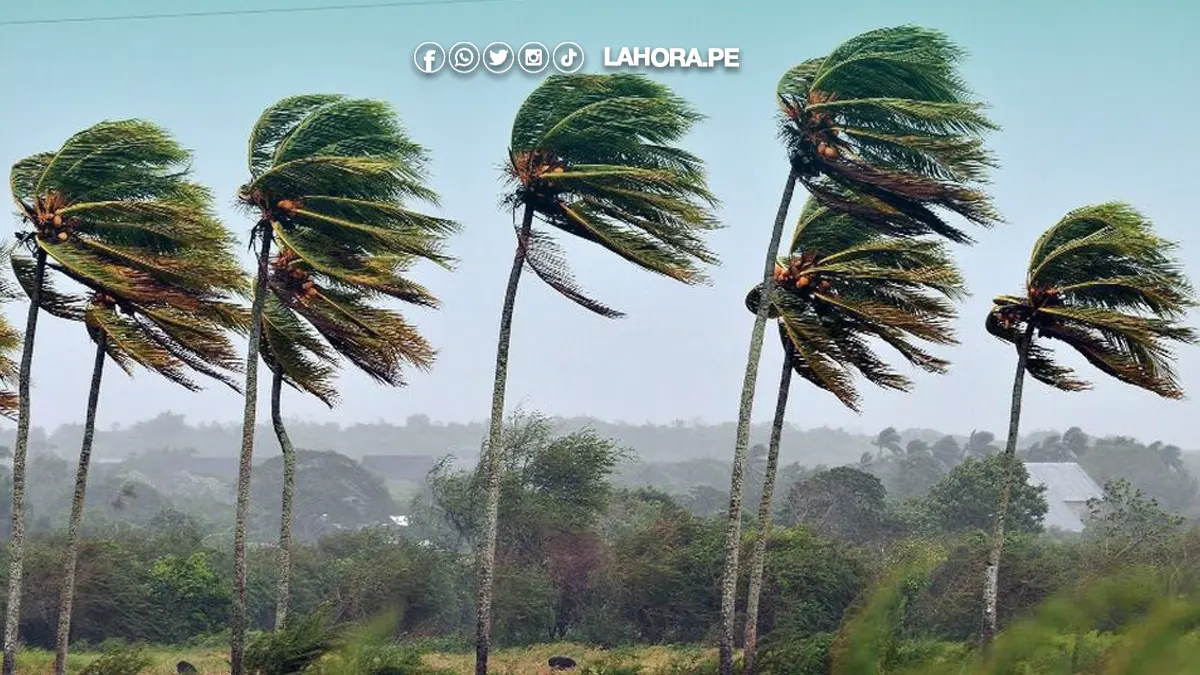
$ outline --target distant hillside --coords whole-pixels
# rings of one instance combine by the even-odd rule
[[[359,460],[371,456],[439,457],[450,454],[466,462],[474,462],[487,429],[484,422],[460,423],[435,423],[424,415],[413,415],[402,425],[379,423],[342,426],[332,423],[320,424],[295,420],[287,422],[295,446],[313,450],[333,450]],[[667,424],[633,424],[578,417],[556,419],[558,426],[568,429],[590,427],[603,435],[613,438],[633,452],[638,461],[648,463],[671,463],[692,460],[728,461],[734,446],[735,423],[706,424],[678,422]],[[196,457],[235,457],[240,446],[240,427],[235,424],[189,424],[183,414],[167,413],[132,425],[101,430],[96,433],[94,453],[98,459],[121,459],[157,449],[191,449]],[[870,436],[833,428],[800,429],[789,425],[783,436],[781,451],[782,463],[835,465],[855,461],[865,452],[874,451]],[[82,437],[82,426],[74,423],[48,431],[36,427],[31,433],[31,451],[51,450],[63,457],[74,457]],[[277,454],[277,445],[269,426],[261,425],[257,433],[259,457]],[[920,429],[900,432],[905,441],[919,439],[932,443],[944,434],[938,430]],[[764,423],[752,427],[751,444],[766,442],[769,430]],[[11,428],[0,431],[0,445],[11,446],[14,433]],[[1049,432],[1035,432],[1023,439],[1022,446],[1045,436]],[[961,442],[966,434],[955,435]]]

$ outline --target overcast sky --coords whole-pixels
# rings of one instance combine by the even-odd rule
[[[262,109],[285,95],[323,91],[394,102],[413,136],[432,151],[433,186],[442,194],[441,213],[464,224],[452,246],[461,263],[454,274],[428,267],[415,271],[444,301],[444,309],[409,313],[441,353],[432,373],[414,373],[406,390],[384,390],[352,371],[341,377],[344,405],[333,411],[298,393],[286,394],[287,415],[311,420],[402,422],[410,413],[457,421],[483,419],[488,411],[498,317],[513,244],[510,216],[499,208],[499,165],[505,155],[513,113],[538,80],[521,72],[423,75],[414,68],[413,49],[421,42],[579,43],[588,55],[585,70],[598,73],[604,46],[739,47],[742,67],[738,71],[653,73],[709,115],[685,144],[707,160],[727,228],[711,238],[723,261],[711,287],[689,288],[639,271],[587,245],[569,246],[577,277],[599,298],[627,312],[629,318],[613,322],[588,314],[526,275],[519,296],[510,368],[509,403],[550,413],[639,422],[734,419],[751,323],[741,298],[756,278],[787,166],[774,127],[774,82],[787,67],[871,28],[912,22],[945,30],[972,52],[965,74],[1004,128],[990,139],[1004,166],[995,174],[994,194],[1009,223],[957,252],[974,295],[962,306],[961,347],[944,351],[956,364],[949,376],[918,375],[911,395],[867,390],[863,415],[847,412],[831,396],[797,381],[788,420],[802,426],[838,426],[873,431],[885,426],[1004,430],[1015,355],[981,329],[991,296],[1018,290],[1033,238],[1072,207],[1113,199],[1129,200],[1152,217],[1165,235],[1181,241],[1188,270],[1200,278],[1200,245],[1195,198],[1199,188],[1195,33],[1198,11],[1176,2],[962,2],[694,2],[655,0],[516,1],[141,21],[0,25],[0,165],[58,146],[68,135],[100,120],[139,116],[162,124],[194,151],[196,175],[215,189],[229,226],[243,238],[250,223],[230,207],[244,176],[247,132]],[[1034,382],[1026,390],[1025,430],[1080,425],[1092,433],[1123,433],[1195,447],[1196,402],[1169,402],[1120,384],[1100,381],[1093,392],[1063,395]],[[45,317],[38,331],[32,423],[49,426],[82,419],[92,353],[82,327]],[[99,425],[126,424],[172,409],[195,421],[240,419],[240,398],[219,388],[193,395],[144,372],[129,378],[113,369],[104,386]],[[0,21],[175,11],[312,6],[317,0],[96,1],[0,4]],[[760,379],[756,420],[770,416],[780,360],[778,342],[769,334]],[[1179,357],[1185,386],[1200,387],[1200,350],[1192,348]],[[13,304],[6,310],[22,326],[25,308]]]

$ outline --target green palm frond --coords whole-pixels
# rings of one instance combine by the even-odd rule
[[[1118,201],[1075,209],[1044,233],[1035,243],[1028,267],[1025,295],[997,297],[987,319],[988,331],[1012,345],[1022,345],[1025,335],[1057,340],[1069,345],[1097,369],[1109,376],[1168,398],[1182,398],[1183,392],[1173,367],[1172,343],[1195,344],[1197,332],[1181,323],[1189,309],[1196,306],[1194,291],[1174,254],[1177,246],[1155,234],[1152,224],[1134,208]],[[1036,379],[1063,390],[1076,391],[1090,387],[1069,368],[1056,364],[1050,350],[1034,341],[1029,347],[1029,374]]]
[[[966,86],[958,69],[965,52],[940,32],[916,26],[900,26],[871,31],[852,38],[823,58],[811,59],[788,70],[778,84],[777,95],[781,108],[781,133],[796,175],[822,204],[841,209],[852,209],[855,216],[880,228],[901,233],[933,233],[957,242],[969,242],[971,237],[942,218],[938,210],[952,212],[984,227],[1000,221],[987,196],[978,186],[996,164],[982,142],[983,134],[997,128]]]
[[[823,205],[813,199],[804,206],[787,256],[777,263],[769,314],[778,320],[784,346],[798,375],[830,392],[851,409],[857,410],[860,397],[854,385],[854,373],[879,387],[907,391],[913,383],[895,370],[875,352],[880,343],[891,347],[909,363],[928,372],[943,373],[950,363],[925,351],[912,340],[941,344],[955,344],[952,322],[956,315],[952,301],[965,296],[965,283],[943,243],[925,238],[891,238],[870,224]],[[747,309],[756,312],[762,285],[755,287],[746,298]]]
[[[289,97],[265,110],[251,134],[249,153],[250,181],[239,189],[239,202],[260,215],[260,226],[269,224],[278,253],[272,265],[260,347],[269,368],[281,373],[286,383],[333,406],[338,398],[332,381],[343,358],[379,382],[402,386],[404,366],[430,367],[433,349],[399,313],[378,305],[384,296],[421,306],[438,307],[437,297],[406,275],[421,259],[449,268],[454,260],[444,251],[447,238],[459,229],[455,222],[415,210],[408,202],[421,201],[436,206],[437,194],[427,186],[428,152],[408,136],[391,105],[378,101],[320,94]]]
[[[239,189],[239,201],[294,240],[288,247],[299,250],[303,238],[330,263],[331,273],[353,275],[362,259],[373,254],[409,256],[432,261],[447,268],[453,260],[443,251],[444,240],[459,228],[455,222],[411,209],[406,202],[417,200],[437,204],[437,194],[427,186],[427,151],[408,136],[392,107],[385,102],[328,95],[305,95],[283,100],[263,112],[251,135],[249,160],[251,180]],[[389,295],[386,284],[375,290]]]
[[[704,240],[705,233],[719,227],[711,209],[717,202],[707,188],[703,161],[675,145],[702,116],[664,86],[641,76],[619,74],[550,76],[525,100],[514,120],[507,172],[512,189],[506,200],[511,206],[531,209],[538,219],[547,225],[600,246],[636,266],[688,284],[707,283],[702,266],[719,262]],[[536,231],[530,241],[522,241],[530,268],[554,289],[589,310],[610,318],[622,314],[589,297],[573,280],[561,251],[547,232]]]
[[[233,250],[234,238],[215,216],[210,191],[190,180],[189,153],[158,126],[137,119],[99,123],[71,137],[55,152],[36,154],[15,164],[9,182],[26,229],[19,235],[26,252],[12,255],[11,262],[18,283],[30,297],[36,283],[32,256],[43,255],[48,259],[40,291],[39,308],[57,317],[83,322],[94,340],[102,339],[109,356],[127,371],[136,363],[192,390],[199,387],[189,376],[198,373],[237,388],[231,374],[241,368],[228,331],[246,331],[247,317],[230,299],[245,294],[250,287]],[[55,274],[83,288],[83,293],[59,291]]]
[[[297,314],[281,303],[275,294],[267,296],[264,312],[263,330],[260,344],[264,360],[273,372],[281,371],[285,382],[296,389],[313,395],[330,407],[334,406],[338,399],[337,391],[333,384],[338,362],[336,355],[319,334],[304,322]]]

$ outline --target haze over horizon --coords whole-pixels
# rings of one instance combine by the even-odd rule
[[[982,329],[991,297],[1018,289],[1033,239],[1071,208],[1114,199],[1127,200],[1150,216],[1164,235],[1181,242],[1186,270],[1200,281],[1200,237],[1191,205],[1200,135],[1182,133],[1200,102],[1196,88],[1179,85],[1194,77],[1192,34],[1200,9],[1153,2],[1137,6],[1019,2],[999,6],[870,0],[811,20],[812,7],[796,2],[725,3],[679,22],[681,3],[621,1],[557,3],[527,1],[139,21],[0,26],[0,75],[24,88],[20,104],[0,108],[0,165],[60,145],[69,135],[100,120],[139,116],[163,125],[195,152],[196,177],[214,189],[223,218],[243,240],[250,223],[231,206],[235,189],[245,179],[245,140],[260,111],[283,96],[324,91],[394,102],[412,135],[432,152],[432,185],[442,196],[439,214],[460,220],[464,230],[449,243],[460,264],[453,273],[422,266],[413,275],[444,301],[440,311],[406,311],[441,353],[431,373],[411,373],[407,389],[386,390],[348,369],[341,378],[343,404],[334,410],[295,392],[285,393],[286,417],[317,422],[402,424],[413,413],[448,422],[481,421],[487,414],[502,288],[512,253],[511,217],[499,205],[499,173],[514,112],[539,79],[522,73],[424,76],[414,68],[412,51],[420,42],[577,42],[587,53],[586,72],[599,72],[603,48],[633,45],[741,48],[739,71],[649,71],[709,115],[685,144],[708,162],[726,228],[710,239],[723,260],[710,288],[688,288],[635,270],[593,247],[565,242],[581,285],[630,316],[614,322],[591,316],[528,275],[523,279],[514,330],[508,407],[605,420],[726,422],[734,420],[752,319],[741,300],[760,273],[762,250],[787,170],[773,120],[775,82],[786,68],[867,29],[913,22],[944,30],[971,53],[964,73],[1003,128],[989,139],[1002,165],[994,174],[994,195],[1008,223],[955,250],[974,295],[961,306],[960,347],[936,350],[955,362],[949,376],[917,375],[910,395],[864,388],[862,416],[801,381],[794,383],[789,422],[802,428],[931,428],[956,433],[985,428],[1001,436],[1006,427],[1014,354]],[[1082,427],[1094,435],[1121,434],[1193,447],[1195,401],[1171,402],[1109,380],[1085,366],[1080,371],[1097,385],[1093,392],[1061,394],[1034,382],[1026,387],[1024,429]],[[47,429],[82,420],[92,352],[81,327],[44,316],[39,328],[34,371],[33,426]],[[105,378],[98,428],[132,424],[173,409],[194,422],[239,420],[241,396],[215,386],[195,395],[144,372]],[[0,21],[162,12],[161,4],[146,0],[48,1],[0,8]],[[770,419],[780,359],[774,332],[766,338],[754,420]],[[1200,348],[1180,352],[1179,369],[1185,388],[1200,387]],[[299,0],[252,0],[252,7],[301,7]],[[206,11],[247,7],[232,0],[209,0]],[[26,307],[13,302],[4,309],[21,327]],[[308,47],[295,50],[268,49],[277,37]],[[9,215],[0,235],[10,240],[15,217]],[[804,201],[800,194],[792,205],[789,228]],[[1132,104],[1152,91],[1153,106]]]

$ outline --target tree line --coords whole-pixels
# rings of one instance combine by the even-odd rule
[[[497,567],[495,638],[499,646],[518,647],[558,640],[607,646],[708,642],[720,619],[718,578],[723,564],[723,516],[691,514],[681,499],[652,488],[627,488],[615,483],[614,467],[628,454],[613,441],[587,428],[563,429],[538,416],[524,416],[506,425]],[[892,495],[879,478],[855,465],[806,469],[797,478],[781,482],[782,498],[766,551],[757,629],[762,635],[760,672],[769,675],[829,673],[796,665],[797,654],[825,649],[876,581],[896,571],[898,553],[915,546],[945,550],[945,557],[913,588],[894,628],[900,642],[948,650],[980,633],[977,571],[986,559],[989,508],[998,498],[1004,458],[997,453],[966,458],[919,498]],[[364,623],[397,608],[397,634],[416,649],[470,650],[474,627],[472,553],[484,527],[486,467],[481,461],[464,470],[449,462],[439,465],[407,511],[413,516],[408,527],[373,526],[369,517],[345,529],[297,539],[294,550],[293,615],[321,616],[340,624]],[[232,602],[232,552],[227,519],[182,512],[173,497],[155,501],[142,484],[122,511],[90,503],[80,561],[73,639],[77,648],[145,641],[183,648],[226,641]],[[1008,540],[999,609],[1002,625],[1009,625],[1048,599],[1070,588],[1080,575],[1094,578],[1133,565],[1153,565],[1181,589],[1196,582],[1189,562],[1196,534],[1154,501],[1116,480],[1089,508],[1086,531],[1075,537],[1046,536],[1041,521],[1048,508],[1043,492],[1020,477],[1010,503]],[[30,536],[31,570],[20,631],[30,646],[53,647],[65,533],[45,528]],[[251,633],[249,653],[272,641],[278,575],[275,545],[249,548],[248,614]],[[363,492],[345,487],[347,474],[298,452],[298,486],[316,492],[315,480],[338,474],[327,486],[329,504]],[[279,517],[277,502],[273,513],[253,529],[257,541],[270,541]],[[271,478],[262,496],[277,495],[281,458],[275,458]],[[740,620],[750,610],[742,599],[736,609]],[[748,508],[743,520],[752,527],[757,515]],[[749,555],[755,540],[746,538],[742,552]]]
[[[242,391],[245,400],[234,520],[230,671],[243,675],[248,620],[248,526],[260,359],[270,371],[270,421],[284,454],[275,620],[282,625],[290,607],[291,526],[295,455],[280,408],[283,384],[335,405],[337,371],[347,362],[384,385],[401,386],[406,368],[430,369],[436,351],[388,300],[436,308],[436,296],[409,275],[418,261],[453,267],[445,246],[457,223],[425,212],[438,198],[428,184],[428,151],[406,133],[391,105],[316,93],[291,97],[270,106],[250,129],[246,180],[235,195],[248,220],[257,265],[247,273],[237,263],[232,232],[215,215],[211,191],[190,178],[190,153],[159,126],[142,120],[104,121],[13,165],[10,182],[21,225],[9,265],[30,306],[24,333],[0,330],[0,347],[22,345],[21,359],[0,364],[18,389],[0,402],[17,408],[4,674],[14,670],[25,565],[24,503],[31,406],[30,373],[40,313],[82,323],[96,349],[66,544],[58,615],[56,673],[65,669],[82,517],[101,382],[108,359],[127,370],[139,365],[189,389],[203,376]],[[755,316],[735,435],[719,601],[720,675],[732,674],[742,547],[742,504],[754,392],[766,323],[775,320],[785,354],[749,571],[746,668],[751,674],[780,435],[793,373],[857,410],[857,378],[905,392],[913,385],[880,354],[884,347],[918,369],[943,374],[949,362],[930,348],[955,344],[951,323],[966,288],[947,245],[973,242],[961,222],[986,228],[1002,222],[984,186],[996,164],[984,140],[996,127],[959,72],[964,51],[940,31],[903,26],[870,31],[786,71],[775,93],[786,162],[784,186],[761,277],[745,301]],[[703,115],[668,88],[646,77],[622,74],[553,76],[541,82],[516,112],[503,170],[516,241],[502,307],[480,491],[483,515],[477,540],[476,673],[487,674],[505,461],[505,390],[518,287],[526,268],[565,298],[602,317],[619,318],[622,312],[590,296],[575,280],[554,235],[571,235],[594,243],[634,266],[691,286],[706,283],[705,267],[720,262],[704,238],[720,226],[703,161],[679,144]],[[997,296],[984,326],[1015,349],[1016,372],[989,554],[981,575],[986,641],[995,631],[1007,508],[1019,473],[1014,462],[1025,375],[1066,392],[1089,385],[1055,359],[1050,340],[1068,345],[1104,374],[1169,399],[1183,396],[1172,363],[1171,343],[1193,343],[1197,335],[1180,322],[1195,301],[1174,249],[1133,206],[1112,201],[1073,209],[1036,240],[1020,294]],[[782,255],[779,246],[797,186],[809,195]],[[246,339],[244,366],[234,336]]]

